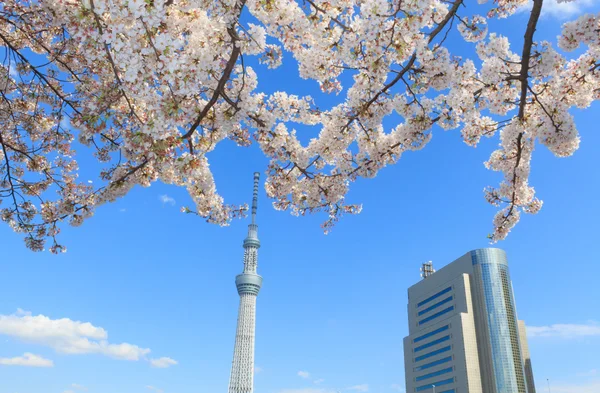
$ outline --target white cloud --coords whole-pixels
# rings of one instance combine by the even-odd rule
[[[84,386],[76,383],[72,383],[71,386],[74,389],[65,391],[62,393],[75,393],[75,391],[85,391],[89,390]]]
[[[575,1],[558,3],[557,0],[545,0],[542,9],[542,16],[547,16],[563,20],[569,19],[576,15],[582,14],[583,13],[594,4],[595,0],[577,0]],[[530,0],[528,4],[520,8],[517,12],[530,12],[532,5],[532,1]]]
[[[600,336],[600,325],[595,323],[591,323],[587,324],[555,324],[547,326],[527,326],[527,337],[551,337],[570,338],[590,336]]]
[[[175,199],[167,195],[161,195],[160,194],[159,199],[163,204],[166,204],[175,205],[176,202]]]
[[[390,388],[399,392],[404,392],[405,390],[405,389],[404,385],[396,384],[392,384],[390,387]]]
[[[599,373],[598,369],[593,369],[586,372],[577,373],[576,375],[579,377],[590,377],[597,376]]]
[[[177,365],[178,363],[177,361],[168,357],[160,357],[162,358],[154,359],[150,359],[150,363],[152,367],[159,368],[167,368],[173,365]]]
[[[153,386],[147,385],[146,388],[150,390],[154,391],[158,393],[163,393],[163,390],[155,387]]]
[[[315,379],[311,379],[313,378],[309,372],[307,371],[299,371],[298,370],[297,375],[304,379],[310,379],[314,382],[313,383],[318,385],[322,383],[326,380],[322,378]],[[321,390],[316,390],[319,391]]]
[[[11,358],[0,358],[0,365],[11,366],[39,367],[53,367],[53,361],[49,360],[37,355],[30,353],[25,353],[23,356]]]
[[[62,393],[75,393],[75,391],[85,391],[89,390],[85,386],[74,383],[70,386],[74,389],[72,390],[67,390]]]
[[[347,390],[351,390],[361,392],[368,392],[369,390],[369,385],[367,384],[360,384],[362,385],[358,385],[352,386],[347,388]]]
[[[30,316],[31,314],[31,312],[23,310],[24,309],[18,308],[15,314],[15,315],[20,316]]]
[[[301,388],[299,389],[287,389],[281,390],[277,393],[339,393],[329,389],[313,388]]]
[[[567,384],[555,383],[551,381],[551,389],[552,393],[596,393],[600,392],[600,380],[596,380],[585,383],[577,384]]]
[[[0,334],[20,339],[20,340],[49,347],[60,353],[67,354],[100,354],[117,359],[137,361],[149,353],[151,350],[127,343],[112,344],[107,341],[108,335],[103,328],[95,326],[88,322],[74,321],[68,318],[52,319],[43,315],[32,316],[31,313],[27,313],[20,310],[14,315],[0,315]]]

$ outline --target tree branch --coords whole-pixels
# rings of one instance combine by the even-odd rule
[[[123,84],[121,80],[115,63],[110,52],[109,45],[105,42],[103,42],[108,61],[111,65],[115,78],[118,84],[122,94],[126,101],[131,112],[141,124],[145,124],[144,123],[135,111],[131,102],[128,97],[123,88]],[[98,31],[101,37],[103,35],[103,31],[102,24],[99,17],[95,12],[95,9],[93,0],[90,0],[90,6]]]
[[[524,42],[521,60],[521,69],[518,79],[521,83],[521,88],[518,117],[522,123],[525,119],[525,109],[527,102],[527,93],[529,86],[528,80],[531,54],[531,50],[533,45],[533,38],[541,12],[543,4],[543,0],[534,0],[532,9],[524,37]],[[515,166],[513,170],[512,183],[513,189],[510,202],[510,207],[500,226],[504,225],[512,215],[516,204],[516,183],[518,178],[517,171],[522,158],[523,146],[522,140],[524,135],[521,131],[516,139],[516,145],[517,149]]]

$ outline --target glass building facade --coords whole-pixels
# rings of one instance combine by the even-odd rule
[[[490,248],[471,251],[475,280],[483,293],[483,303],[479,306],[485,309],[486,331],[478,331],[480,340],[488,341],[491,352],[493,371],[489,382],[494,385],[497,393],[527,393],[519,336],[518,323],[506,255],[503,250]]]

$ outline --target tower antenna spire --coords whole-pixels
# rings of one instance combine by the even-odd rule
[[[252,206],[252,210],[251,212],[252,216],[251,223],[256,225],[257,200],[258,202],[258,192],[260,173],[255,171],[254,176],[253,195]]]

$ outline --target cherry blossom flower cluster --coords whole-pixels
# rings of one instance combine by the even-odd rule
[[[77,227],[93,214],[96,207],[124,196],[136,185],[146,187],[157,181],[186,187],[196,207],[182,209],[222,226],[245,211],[246,206],[228,205],[218,193],[207,155],[227,138],[242,147],[256,143],[270,160],[265,188],[276,208],[300,215],[322,211],[329,216],[323,225],[326,232],[345,214],[358,214],[362,206],[345,202],[350,183],[361,177],[375,177],[381,169],[398,161],[404,152],[419,150],[431,140],[436,125],[445,130],[458,130],[467,145],[477,146],[482,137],[499,137],[500,145],[484,165],[503,174],[501,185],[484,190],[487,201],[500,209],[493,221],[492,242],[504,239],[523,213],[536,213],[543,205],[528,182],[535,144],[542,144],[559,157],[572,155],[579,146],[579,137],[570,108],[585,108],[600,97],[600,15],[586,15],[565,24],[557,43],[536,40],[534,35],[543,5],[542,0],[534,0],[522,43],[514,48],[506,37],[487,30],[489,18],[507,18],[528,0],[496,0],[491,4],[474,4],[456,0],[121,0],[5,0],[0,11],[0,42],[6,54],[0,73],[0,217],[16,231],[24,234],[28,248],[41,251],[49,238],[53,253],[66,250],[56,238],[64,221]],[[298,77],[318,86],[324,94],[335,94],[339,101],[328,109],[318,106],[318,97],[288,94],[284,80],[279,93],[262,93],[259,81],[285,61],[297,63]],[[475,46],[477,59],[462,58],[448,49],[447,42],[461,38]],[[302,144],[296,132],[319,130],[309,142]],[[79,174],[98,173],[93,183],[80,180]],[[403,119],[390,129],[383,126],[385,118]],[[578,57],[567,57],[568,52],[583,47]],[[91,151],[95,160],[84,157]]]

